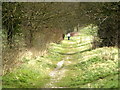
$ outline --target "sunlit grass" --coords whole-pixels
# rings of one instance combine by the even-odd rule
[[[23,58],[23,64],[18,67],[12,71],[13,72],[7,74],[3,76],[3,88],[42,88],[44,85],[45,84],[50,81],[49,73],[57,66],[51,62],[50,59],[45,57],[46,56],[42,57],[43,56],[39,57],[41,56],[33,58],[32,59],[28,58]]]
[[[22,66],[19,68],[8,74],[6,74],[3,78],[3,88],[32,88],[39,87],[43,86],[47,81],[48,83],[49,77],[48,75],[44,73],[39,70],[34,70],[34,68],[30,68],[29,66],[22,65],[24,66]]]
[[[92,82],[90,83],[84,84],[86,85],[82,85],[79,87],[84,88],[114,88],[118,87],[118,73],[117,75],[113,75],[103,78],[105,79],[100,79]]]
[[[94,49],[90,49],[91,47],[90,43],[92,42],[91,36],[87,36],[83,35],[82,40],[77,43],[77,39],[76,37],[72,38],[74,40],[65,41],[65,44],[69,44],[68,45],[67,49],[68,47],[67,53],[72,53],[76,52],[76,53],[68,57],[72,57],[68,60],[72,61],[72,64],[68,64],[68,65],[64,67],[69,70],[66,72],[66,76],[61,79],[57,84],[56,82],[56,86],[61,87],[82,88],[82,87],[91,88],[91,87],[94,88],[116,88],[119,86],[117,85],[118,83],[117,79],[118,75],[118,61],[117,56],[118,58],[118,52],[117,48],[113,47],[106,47]],[[101,80],[101,84],[99,81]],[[103,82],[105,83],[102,84],[102,82]],[[76,43],[75,41],[76,39]],[[109,81],[110,80],[112,81]],[[94,83],[95,82],[97,83]]]
[[[88,32],[78,35],[80,36],[71,37],[71,39],[69,40],[67,40],[67,36],[60,44],[51,43],[48,49],[48,53],[46,55],[42,56],[38,56],[31,59],[32,58],[28,58],[30,54],[22,59],[23,64],[12,72],[3,76],[3,87],[6,88],[28,88],[26,87],[33,88],[40,88],[46,85],[46,83],[50,82],[50,78],[49,73],[54,70],[57,66],[56,64],[60,61],[64,60],[67,62],[65,62],[63,67],[66,71],[63,77],[60,81],[56,82],[55,85],[57,87],[79,88],[117,88],[118,86],[118,49],[115,47],[105,47],[93,49],[91,47],[92,38],[93,38]]]

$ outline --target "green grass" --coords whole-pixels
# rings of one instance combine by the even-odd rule
[[[49,58],[44,57],[42,56],[43,57],[38,57],[31,59],[25,58],[24,57],[22,61],[23,63],[24,64],[20,65],[20,67],[15,68],[11,73],[7,73],[7,74],[3,76],[3,88],[42,88],[46,83],[50,81],[50,77],[49,74],[56,66],[56,65],[52,63],[49,59]]]
[[[118,74],[115,74],[105,77],[102,79],[97,80],[90,83],[84,84],[86,85],[82,85],[79,87],[84,88],[117,88],[118,86]]]
[[[60,44],[51,43],[48,49],[48,51],[47,55],[41,56],[36,57],[31,59],[27,58],[26,57],[22,59],[23,64],[15,69],[10,73],[7,74],[3,76],[3,88],[41,88],[45,86],[47,82],[48,83],[49,83],[51,78],[49,75],[49,73],[55,69],[57,65],[56,65],[59,61],[63,60],[72,62],[69,64],[65,63],[63,67],[63,68],[67,70],[64,75],[64,77],[54,84],[57,87],[77,88],[118,88],[118,51],[116,47],[105,47],[93,49],[91,49],[91,44],[92,40],[91,31],[93,31],[89,28],[84,28],[79,36],[71,37],[71,40],[67,40],[67,36]]]
[[[35,65],[37,66],[31,67],[33,66],[28,64],[24,64],[22,65],[18,68],[14,69],[12,72],[7,74],[3,76],[3,88],[33,88],[37,87],[38,88],[43,86],[50,78],[48,75],[47,69],[46,72],[43,72],[43,70],[40,65],[39,67],[36,63]],[[44,67],[48,68],[46,66],[42,66]],[[36,62],[38,63],[37,60]]]
[[[70,45],[70,42],[77,40],[75,36],[73,39],[75,40],[68,41],[68,43],[67,48],[72,47],[74,47],[70,49],[72,50],[67,50],[67,53],[71,51],[76,52],[78,53],[70,54],[73,56],[68,56],[72,58],[68,59],[73,63],[71,64],[63,67],[65,68],[69,71],[66,72],[66,76],[61,79],[60,81],[55,84],[57,87],[80,88],[118,88],[118,63],[117,59],[118,55],[117,48],[113,47],[107,47],[99,48],[92,50],[89,44],[90,44],[89,41],[81,41],[78,45],[77,41],[76,43],[72,43],[72,45]],[[87,37],[90,37],[88,38],[92,37],[88,35]],[[83,36],[85,37],[84,34]],[[82,47],[84,48],[81,48]]]
[[[34,70],[29,67],[24,67],[26,66],[16,69],[18,70],[13,70],[15,71],[8,74],[3,77],[3,88],[36,88],[34,87],[40,88],[38,87],[43,86],[47,81],[48,83],[49,78],[46,74],[45,76],[45,73],[39,72],[41,71]]]

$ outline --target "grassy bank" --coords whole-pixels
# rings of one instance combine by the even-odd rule
[[[93,49],[91,49],[90,41],[92,37],[91,36],[82,36],[83,40],[79,41],[76,39],[79,37],[74,37],[69,41],[63,42],[67,43],[67,47],[66,52],[70,54],[66,54],[66,56],[70,58],[66,60],[68,60],[72,62],[72,63],[68,65],[65,65],[64,68],[67,69],[66,76],[65,76],[58,82],[56,84],[57,87],[75,88],[118,88],[118,49],[115,47],[105,47]],[[86,38],[88,37],[88,39]]]
[[[59,76],[55,79],[54,77],[54,80],[60,80],[52,84],[56,87],[76,88],[118,88],[118,49],[115,47],[105,47],[93,49],[91,49],[91,43],[93,38],[90,34],[86,33],[82,33],[78,36],[71,37],[71,40],[67,40],[67,36],[60,44],[51,43],[48,49],[48,51],[47,55],[43,56],[39,56],[32,59],[25,58],[22,60],[23,64],[19,65],[21,66],[15,69],[10,73],[7,74],[3,76],[3,88],[40,88],[45,87],[46,83],[49,83],[51,79],[50,75],[49,77],[50,72],[54,70],[57,66],[56,64],[61,61],[63,60],[65,61],[64,65],[60,70],[61,79],[57,79]],[[62,73],[62,70],[65,71],[63,75]]]

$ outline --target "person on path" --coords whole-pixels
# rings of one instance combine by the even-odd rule
[[[71,37],[70,33],[67,34],[68,40],[70,40],[70,35]]]

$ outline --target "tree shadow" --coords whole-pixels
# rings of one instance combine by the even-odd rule
[[[72,55],[85,52],[93,50],[94,49],[89,48],[91,49],[87,49],[85,50],[72,53],[66,53],[58,52],[59,54],[64,55]]]
[[[91,43],[84,43],[86,44],[81,44],[77,46],[68,47],[62,46],[62,48],[75,48],[83,46],[90,44]]]

